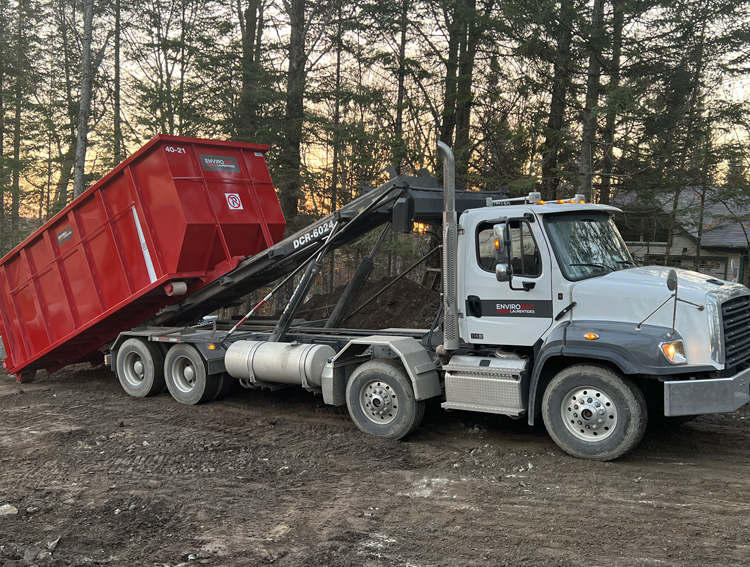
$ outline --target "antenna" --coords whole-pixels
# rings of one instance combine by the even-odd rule
[[[672,269],[668,272],[666,284],[668,289],[672,294],[636,326],[636,330],[640,331],[643,324],[669,301],[674,298],[674,304],[672,326],[669,336],[671,337],[675,334],[675,329],[677,305],[678,302],[686,303],[695,306],[699,311],[703,311],[705,307],[701,305],[682,299],[678,297],[678,278],[676,270]]]

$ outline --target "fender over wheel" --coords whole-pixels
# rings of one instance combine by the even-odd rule
[[[352,419],[359,429],[363,432],[382,437],[394,439],[400,439],[409,434],[419,426],[424,415],[425,407],[424,401],[416,401],[411,382],[400,364],[390,359],[376,359],[364,363],[354,370],[347,384],[346,393],[347,408]]]
[[[219,382],[215,376],[208,377],[206,363],[196,348],[188,344],[179,344],[170,348],[166,356],[164,364],[164,370],[167,387],[173,398],[182,404],[194,405],[212,400],[217,394],[219,387]]]
[[[564,369],[555,376],[545,390],[542,405],[543,418],[548,432],[558,446],[568,453],[579,458],[606,461],[620,457],[635,447],[643,437],[647,423],[647,406],[642,392],[633,382],[605,367],[581,364]]]
[[[158,346],[139,338],[130,338],[123,342],[117,353],[116,368],[119,381],[124,390],[131,396],[140,398],[155,395],[161,393],[164,387],[164,357]]]

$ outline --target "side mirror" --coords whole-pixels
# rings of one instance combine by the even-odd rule
[[[509,265],[504,263],[498,263],[495,267],[495,272],[496,278],[498,282],[509,282],[512,278],[512,271]]]
[[[672,269],[668,272],[666,284],[670,292],[675,292],[678,287],[678,277],[676,271]]]
[[[510,235],[510,225],[506,222],[495,224],[493,228],[495,239],[496,261],[495,274],[498,282],[511,282],[513,275],[511,261],[513,256],[512,247],[512,239]]]

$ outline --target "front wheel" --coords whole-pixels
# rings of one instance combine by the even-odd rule
[[[645,399],[641,391],[633,382],[604,367],[583,364],[566,368],[554,377],[545,391],[542,406],[543,419],[550,435],[560,448],[575,457],[604,461],[612,460],[625,454],[638,444],[645,433],[647,422],[647,409]]]
[[[400,365],[389,359],[380,359],[364,363],[354,370],[347,385],[346,394],[347,405],[351,418],[361,431],[377,436],[394,439],[400,439],[418,427],[424,415],[425,407],[423,402],[415,399],[411,382]]]

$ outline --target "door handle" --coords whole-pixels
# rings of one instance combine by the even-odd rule
[[[481,300],[478,296],[470,295],[467,299],[467,308],[470,316],[474,317],[481,318],[482,314]]]

